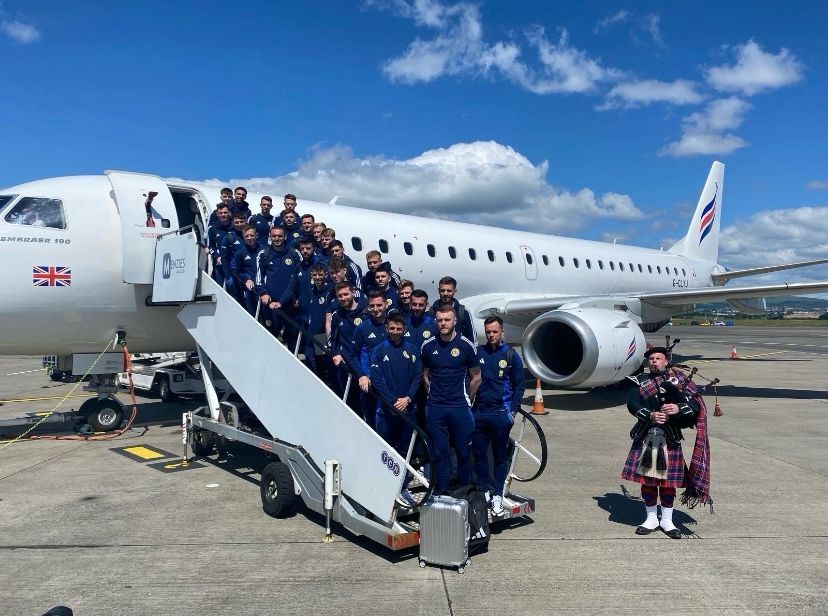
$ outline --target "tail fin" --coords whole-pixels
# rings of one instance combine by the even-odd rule
[[[670,248],[669,252],[677,253],[690,258],[716,263],[718,258],[720,225],[723,194],[724,164],[715,160],[712,165],[688,231],[685,237]]]

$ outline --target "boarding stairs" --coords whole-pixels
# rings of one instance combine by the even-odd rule
[[[156,247],[155,272],[151,304],[182,306],[177,317],[196,342],[207,394],[208,405],[185,415],[182,424],[185,443],[204,445],[204,435],[246,443],[273,454],[290,470],[294,490],[310,509],[326,516],[329,536],[331,519],[353,532],[364,535],[395,550],[418,544],[416,511],[403,507],[399,499],[407,473],[413,478],[410,485],[415,487],[421,503],[431,494],[430,478],[411,463],[416,439],[421,439],[430,460],[428,438],[416,424],[407,455],[399,454],[346,405],[345,401],[321,381],[298,357],[299,344],[290,350],[205,272],[186,265],[198,263],[195,236],[177,231],[159,236]],[[217,367],[262,427],[260,431],[241,424],[238,406],[216,394],[212,366]],[[526,515],[534,510],[534,501],[505,492],[506,518]],[[542,473],[546,458],[545,441],[540,458],[521,445],[517,439],[512,471],[519,451],[536,460]],[[508,479],[526,480],[513,471]],[[263,503],[266,489],[263,483]]]

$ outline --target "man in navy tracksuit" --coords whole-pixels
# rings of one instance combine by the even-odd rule
[[[357,373],[360,369],[358,356],[354,344],[354,333],[358,325],[367,317],[365,313],[366,305],[364,299],[357,300],[354,295],[354,290],[350,282],[342,281],[335,285],[335,291],[339,307],[331,313],[328,323],[328,348],[333,353],[334,375],[340,396],[344,395],[348,377],[351,371]],[[361,415],[359,404],[358,387],[355,383],[350,388],[347,403],[354,412]]]
[[[390,273],[390,265],[384,262],[374,274],[375,286],[374,288],[382,294],[386,302],[386,309],[389,311],[396,309],[398,305],[398,296],[397,289],[390,285],[391,280]]]
[[[354,348],[358,355],[359,365],[357,372],[358,383],[360,390],[360,403],[362,411],[362,417],[369,426],[375,427],[377,406],[378,402],[374,396],[369,393],[370,385],[370,375],[371,355],[373,351],[386,337],[386,302],[382,293],[377,290],[368,293],[367,304],[367,310],[370,318],[363,320],[356,328],[354,332]]]
[[[433,316],[428,311],[428,295],[424,290],[418,289],[411,292],[410,309],[406,318],[406,327],[404,338],[419,349],[424,341],[437,334],[437,326]],[[415,396],[417,424],[424,428],[426,424],[425,410],[426,402],[426,389],[424,383],[418,390]],[[394,314],[403,314],[398,308]]]
[[[458,329],[461,334],[476,344],[476,338],[473,325],[470,314],[460,302],[455,297],[457,282],[452,276],[445,276],[439,280],[438,287],[439,299],[435,301],[432,307],[432,311],[435,315],[439,306],[448,306],[454,309],[458,320]]]
[[[402,279],[397,286],[397,304],[394,311],[402,315],[407,321],[411,313],[410,302],[414,287],[413,283],[410,280]]]
[[[308,289],[311,285],[311,273],[314,265],[318,264],[323,265],[314,253],[313,240],[304,236],[299,240],[297,249],[300,257],[299,261],[297,277],[298,286],[296,296]]]
[[[301,215],[296,211],[297,201],[296,196],[288,192],[283,199],[283,210],[277,218],[274,224],[277,226],[283,226],[284,222],[281,216],[284,214],[284,210],[289,210],[294,212],[297,221],[301,220]]]
[[[299,240],[303,235],[303,230],[299,221],[297,220],[295,211],[289,210],[285,210],[280,213],[279,219],[281,223],[277,221],[275,224],[282,227],[286,233],[286,243],[291,249],[296,249]]]
[[[234,191],[233,199],[228,202],[231,214],[241,213],[246,222],[252,215],[252,212],[246,199],[247,195],[247,191],[245,187],[237,186]]]
[[[226,267],[228,266],[223,258],[223,254],[228,236],[232,230],[232,224],[228,206],[222,203],[217,206],[216,210],[217,222],[209,226],[206,235],[206,249],[211,258],[213,268],[212,277],[219,285],[224,286],[225,279],[228,274]]]
[[[246,224],[242,229],[244,242],[235,249],[230,259],[230,272],[240,293],[236,298],[248,311],[251,315],[255,315],[258,298],[255,292],[255,283],[257,272],[257,256],[259,252],[257,244],[257,236],[255,228]]]
[[[253,215],[249,218],[248,223],[255,228],[257,235],[257,243],[260,250],[269,244],[269,231],[274,225],[274,217],[271,213],[272,207],[272,198],[269,196],[262,196],[260,203],[261,212]]]
[[[327,248],[329,259],[338,258],[345,262],[347,272],[346,277],[358,292],[364,293],[362,286],[362,269],[351,259],[345,254],[344,247],[341,241],[334,239],[329,244]]]
[[[222,260],[225,265],[225,287],[228,293],[242,304],[244,302],[243,291],[237,280],[233,275],[231,262],[236,251],[242,248],[244,242],[242,229],[246,224],[246,220],[243,215],[237,212],[231,215],[232,221],[232,227],[224,239],[224,244],[222,248]]]
[[[316,346],[313,342],[313,338],[325,334],[327,305],[327,298],[332,286],[326,279],[325,267],[321,264],[314,264],[310,269],[310,284],[304,286],[294,283],[297,290],[298,304],[298,320],[305,329],[306,334],[302,342],[302,351],[305,357],[305,364],[324,381],[329,384],[330,360],[325,354],[317,354]]]
[[[475,399],[473,409],[475,428],[472,438],[472,444],[479,490],[492,495],[491,506],[493,516],[502,515],[504,511],[502,503],[503,489],[508,471],[508,453],[509,435],[515,416],[519,411],[524,391],[523,362],[511,347],[503,342],[503,323],[499,316],[490,316],[483,321],[487,344],[478,348],[482,380]],[[494,467],[494,484],[489,472],[488,450],[491,444]]]
[[[270,237],[271,245],[260,251],[257,256],[257,272],[256,289],[265,310],[265,317],[269,324],[269,328],[272,334],[277,337],[284,327],[284,341],[287,347],[292,349],[292,342],[296,339],[292,328],[285,323],[277,309],[287,312],[291,310],[292,301],[293,279],[296,275],[298,267],[296,253],[285,246],[285,231],[277,226],[270,230]]]
[[[213,211],[210,215],[208,222],[208,227],[217,223],[218,221],[218,215],[217,215],[219,207],[223,204],[229,208],[229,204],[232,199],[233,191],[229,188],[226,187],[221,189],[220,194],[220,202]]]
[[[422,367],[418,349],[404,340],[405,322],[400,314],[391,314],[386,319],[387,338],[374,349],[371,355],[370,374],[371,384],[382,402],[377,407],[376,429],[380,436],[400,454],[406,457],[413,430],[412,424],[406,421],[401,415],[409,415],[412,422],[414,408],[413,399],[421,383]],[[405,503],[410,505],[417,503],[405,488],[400,496]]]
[[[471,410],[471,401],[476,393],[481,381],[479,361],[475,344],[456,331],[457,317],[451,306],[439,306],[436,311],[438,334],[423,343],[420,354],[423,365],[423,380],[428,391],[426,413],[426,429],[434,447],[433,475],[436,494],[443,494],[448,490],[450,481],[449,454],[449,444],[455,449],[458,465],[458,480],[461,485],[469,484],[471,477],[471,437],[474,430],[474,421]]]

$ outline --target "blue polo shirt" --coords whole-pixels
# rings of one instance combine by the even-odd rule
[[[454,407],[471,406],[468,388],[468,369],[479,367],[479,361],[476,346],[467,338],[455,332],[454,338],[448,342],[442,341],[438,335],[425,341],[421,348],[421,360],[424,368],[429,369],[429,387],[427,405],[437,407]]]

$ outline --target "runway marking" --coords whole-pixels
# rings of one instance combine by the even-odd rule
[[[750,359],[754,358],[781,354],[789,352],[783,349],[782,351],[777,351],[748,355],[744,355],[736,359]]]
[[[5,374],[4,376],[10,376],[26,374],[43,371],[47,370],[47,368],[41,368],[37,369],[22,371]]]
[[[114,448],[109,450],[120,454],[130,459],[139,462],[145,462],[151,460],[157,460],[167,458],[174,458],[175,454],[147,445],[132,445],[130,446]]]
[[[89,394],[71,394],[67,396],[59,396],[37,397],[26,398],[16,399],[4,399],[0,400],[0,404],[20,402],[42,401],[49,400],[64,399],[68,398],[89,397]]]
[[[159,462],[146,465],[164,473],[173,473],[198,468],[203,468],[205,465],[194,461],[182,460],[180,459],[176,461]]]

